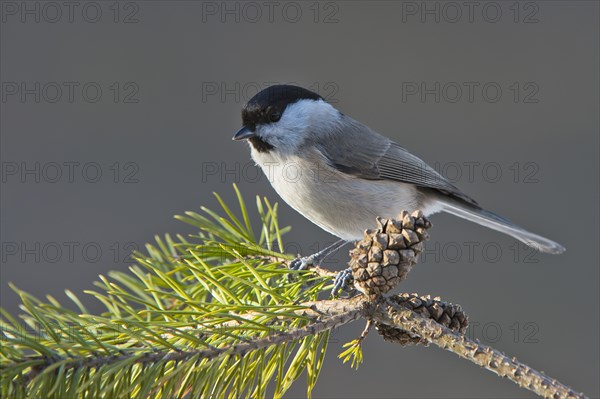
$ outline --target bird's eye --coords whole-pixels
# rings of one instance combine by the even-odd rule
[[[269,113],[269,119],[271,122],[275,122],[279,121],[281,117],[281,113],[278,111],[274,110]]]

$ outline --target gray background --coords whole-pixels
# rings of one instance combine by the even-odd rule
[[[471,317],[471,335],[596,398],[599,394],[598,158],[599,56],[598,2],[539,1],[519,4],[516,19],[514,2],[479,3],[470,22],[467,8],[459,4],[463,16],[454,23],[455,11],[442,3],[343,1],[317,4],[313,2],[279,3],[270,22],[267,7],[258,2],[262,17],[240,3],[226,3],[237,15],[207,14],[222,3],[139,1],[120,5],[116,24],[113,1],[88,5],[86,18],[93,18],[96,5],[103,13],[96,24],[82,17],[84,2],[74,10],[72,23],[64,6],[60,17],[40,2],[2,2],[1,55],[1,150],[3,173],[1,200],[1,304],[16,314],[18,299],[8,287],[8,281],[38,296],[49,294],[66,301],[63,291],[90,289],[98,274],[127,267],[126,254],[131,242],[141,246],[157,234],[195,231],[173,219],[171,215],[204,206],[217,207],[211,191],[233,200],[232,182],[236,181],[248,199],[259,193],[277,201],[277,196],[264,177],[256,181],[247,146],[230,140],[240,123],[239,108],[257,89],[272,83],[294,82],[318,91],[344,112],[387,135],[457,179],[455,183],[483,205],[565,245],[568,252],[560,256],[533,254],[504,236],[446,215],[435,216],[429,253],[400,289],[433,294],[462,305]],[[424,397],[531,398],[530,393],[437,348],[403,348],[384,342],[373,332],[365,342],[365,364],[356,372],[336,358],[343,343],[357,336],[363,326],[357,323],[334,333],[315,397]],[[281,221],[294,227],[286,239],[307,254],[333,239],[282,203]],[[439,81],[441,98],[406,94],[413,83],[431,88]],[[30,88],[40,82],[40,102],[31,95],[8,95],[23,82]],[[91,81],[101,86],[103,95],[94,103],[80,89]],[[55,163],[79,162],[71,183],[66,165],[55,183]],[[41,176],[12,174],[13,166],[32,168],[39,162]],[[21,10],[40,6],[40,22],[27,13],[22,22]],[[97,163],[103,176],[95,183],[93,165],[81,173],[85,163]],[[53,104],[54,93],[51,81],[63,86],[63,97]],[[287,396],[304,397],[306,388],[299,382]],[[79,83],[71,103],[64,82]],[[134,103],[122,101],[133,86],[139,88]],[[434,15],[418,14],[425,7],[441,10],[439,23]],[[479,84],[469,100],[465,82]],[[344,250],[333,259],[339,268],[346,258]],[[464,88],[462,97],[453,102],[456,84]],[[118,102],[109,86],[118,81]],[[493,103],[495,85],[502,89],[502,95]],[[471,177],[467,162],[478,162]],[[202,174],[217,164],[217,175]],[[102,308],[94,301],[86,300],[94,311]],[[123,23],[130,12],[138,22]],[[66,246],[76,246],[71,259]],[[503,14],[493,23],[498,7]],[[514,99],[516,81],[520,98]]]

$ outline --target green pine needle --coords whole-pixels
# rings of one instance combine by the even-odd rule
[[[357,369],[363,361],[362,346],[362,340],[358,339],[354,340],[344,344],[342,348],[348,348],[338,355],[338,358],[342,359],[344,363],[351,361],[351,367]]]
[[[198,228],[198,234],[189,238],[165,236],[146,246],[146,253],[134,253],[135,263],[127,273],[115,271],[101,277],[94,291],[84,291],[95,297],[106,309],[99,315],[90,314],[79,298],[70,290],[65,292],[78,311],[68,310],[51,296],[44,302],[10,285],[21,298],[23,313],[17,319],[1,308],[0,331],[0,396],[13,398],[36,397],[94,397],[137,398],[273,396],[281,397],[304,372],[307,377],[307,392],[309,396],[316,383],[326,351],[328,332],[248,351],[241,355],[232,352],[235,346],[277,335],[308,325],[312,321],[301,313],[299,303],[317,300],[320,294],[331,288],[331,281],[308,272],[293,272],[301,278],[288,279],[289,271],[276,259],[292,259],[283,250],[283,235],[290,227],[280,228],[277,216],[277,205],[256,197],[256,210],[261,223],[256,229],[252,226],[250,214],[238,188],[234,186],[238,202],[237,209],[231,208],[215,193],[222,210],[215,212],[202,207],[203,214],[189,212],[176,218]],[[356,360],[361,350],[352,349]]]

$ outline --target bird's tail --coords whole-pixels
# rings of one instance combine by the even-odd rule
[[[443,201],[441,210],[459,217],[476,223],[511,236],[533,248],[546,253],[555,254],[559,254],[564,252],[565,248],[561,245],[551,240],[528,231],[516,225],[510,221],[494,213],[473,205],[456,200],[457,201]]]

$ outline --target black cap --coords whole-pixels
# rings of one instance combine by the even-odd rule
[[[281,116],[288,105],[304,99],[319,100],[324,100],[321,96],[309,90],[293,85],[273,85],[259,92],[249,100],[242,110],[242,117],[243,125],[252,131],[254,131],[257,124],[266,124],[278,121]]]

